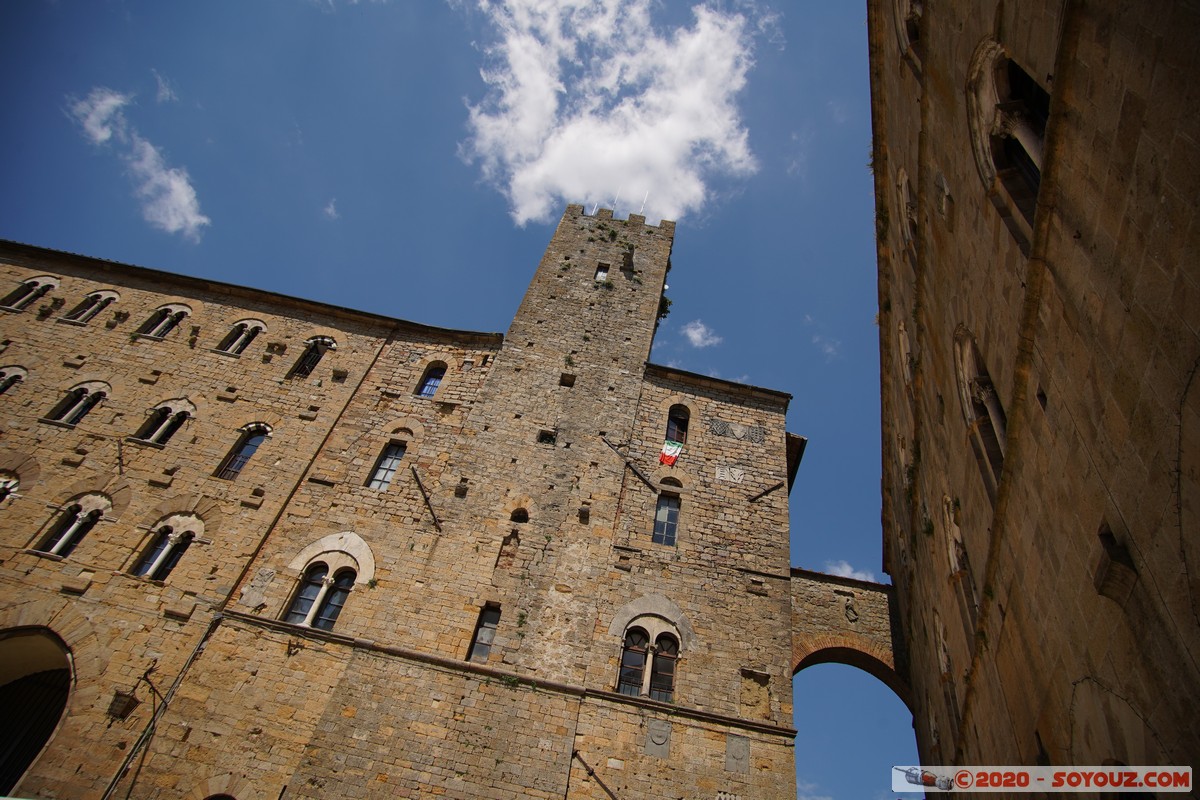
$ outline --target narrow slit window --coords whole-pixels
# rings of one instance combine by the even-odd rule
[[[494,641],[496,632],[501,615],[501,611],[498,606],[488,605],[481,610],[469,651],[468,660],[477,663],[487,663]]]

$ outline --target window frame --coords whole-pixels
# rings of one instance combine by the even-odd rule
[[[414,393],[415,396],[430,399],[435,397],[443,384],[448,371],[448,364],[443,361],[433,361],[425,369]]]
[[[281,616],[282,621],[304,627],[331,632],[344,609],[349,597],[358,581],[358,565],[349,557],[337,552],[327,552],[305,565],[297,584]],[[308,603],[302,610],[298,607],[303,602]]]
[[[110,387],[105,383],[97,381],[89,381],[72,386],[41,420],[74,427],[85,418],[107,398]]]
[[[501,605],[494,603],[487,603],[482,607],[478,616],[476,626],[468,650],[466,660],[475,663],[484,664],[488,663],[491,651],[495,645],[495,637],[502,614]]]
[[[675,702],[678,688],[679,667],[683,654],[683,638],[674,623],[656,614],[644,614],[635,617],[625,626],[618,661],[618,672],[615,690],[619,694],[670,703]],[[631,663],[630,655],[641,660],[641,664]]]
[[[60,317],[60,321],[66,322],[78,325],[85,325],[99,315],[103,310],[119,300],[119,295],[115,292],[104,290],[100,290],[87,293],[79,303],[69,311]]]
[[[91,493],[74,498],[66,505],[60,508],[50,529],[32,549],[43,554],[66,559],[112,508],[111,503],[106,496],[95,493]]]
[[[241,428],[239,437],[235,444],[221,462],[212,476],[222,480],[235,480],[241,473],[259,448],[265,443],[272,433],[270,426],[260,422],[254,422]],[[259,439],[251,448],[251,443],[255,438]]]
[[[408,442],[400,439],[392,439],[385,445],[369,475],[365,484],[366,488],[381,492],[387,492],[402,461],[407,454]],[[398,450],[398,455],[395,454],[394,450]]]
[[[166,336],[179,327],[183,320],[190,316],[191,310],[188,306],[180,304],[166,304],[155,309],[152,313],[135,331],[135,336],[158,340],[164,340]]]
[[[337,342],[333,337],[323,336],[313,336],[306,340],[304,350],[286,374],[284,379],[303,379],[311,376],[324,357],[326,353],[337,350]]]
[[[656,498],[653,529],[651,541],[655,544],[673,547],[677,546],[682,499],[678,493],[667,491],[660,491]],[[666,519],[662,518],[665,510]]]
[[[0,300],[0,308],[18,312],[26,310],[38,300],[48,294],[59,286],[59,279],[46,275],[42,275],[23,280],[11,291]]]

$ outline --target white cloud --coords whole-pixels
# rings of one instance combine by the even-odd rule
[[[114,135],[120,136],[124,134],[125,120],[120,110],[131,102],[132,96],[119,93],[103,87],[96,87],[86,99],[74,101],[70,105],[70,113],[83,127],[85,135],[95,144],[107,143]]]
[[[812,337],[812,342],[825,357],[827,361],[831,361],[840,355],[842,345],[840,341],[823,335],[817,334]]]
[[[131,103],[133,97],[102,87],[95,87],[85,100],[69,100],[69,113],[82,126],[84,134],[94,145],[113,145],[125,163],[134,185],[134,193],[142,202],[142,216],[153,226],[169,233],[180,233],[193,241],[198,241],[201,229],[211,223],[210,219],[201,213],[197,196],[186,169],[167,166],[160,150],[142,136],[127,121],[123,109]]]
[[[855,570],[846,560],[840,560],[835,562],[831,561],[825,562],[825,572],[833,575],[871,582],[875,582],[874,572],[862,570]]]
[[[324,207],[323,212],[325,216],[332,220],[336,220],[340,218],[340,214],[336,207],[336,198],[331,198],[328,204]]]
[[[683,325],[681,331],[691,345],[697,348],[702,348],[716,345],[722,342],[723,338],[715,333],[710,327],[704,324],[701,320],[697,319]]]
[[[459,147],[463,158],[480,163],[484,178],[507,196],[516,223],[550,219],[565,201],[614,203],[618,195],[626,210],[641,211],[651,219],[676,218],[702,207],[712,194],[708,182],[717,175],[747,176],[758,170],[735,100],[752,65],[753,42],[770,18],[756,10],[737,12],[697,5],[690,26],[661,31],[650,20],[654,0],[480,0],[479,7],[496,32],[496,41],[485,49],[487,63],[481,74],[490,91],[485,99],[468,110],[470,138]]]
[[[178,97],[169,81],[156,70],[152,69],[157,85],[156,100],[160,103],[177,101]]]

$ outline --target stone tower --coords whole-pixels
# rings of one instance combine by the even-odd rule
[[[1196,710],[1200,705],[1200,414],[1200,273],[1195,256],[1200,158],[1195,35],[1200,18],[1193,4],[1158,2],[1130,6],[1109,2],[951,4],[901,0],[869,3],[880,302],[885,563],[896,585],[900,622],[910,646],[913,708],[921,756],[928,764],[1185,765],[1200,762]]]

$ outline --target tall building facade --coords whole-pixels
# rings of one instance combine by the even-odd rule
[[[878,632],[867,658],[891,668],[889,599],[884,589],[790,571],[787,498],[804,443],[784,430],[788,395],[648,364],[675,228],[569,207],[506,335],[445,330],[261,292],[9,243],[0,247],[0,389],[4,533],[0,546],[0,703],[21,725],[7,733],[1,789],[26,796],[239,798],[318,797],[794,797],[791,679],[796,657],[819,658],[830,638],[794,639],[794,596],[841,619],[857,597],[854,627]]]
[[[1200,193],[1199,14],[1194,4],[1169,2],[945,3],[898,0],[868,3],[880,302],[885,562],[896,586],[901,627],[910,648],[911,704],[922,758],[933,764],[1196,764],[1200,756],[1200,425],[1200,225],[1195,206]]]

